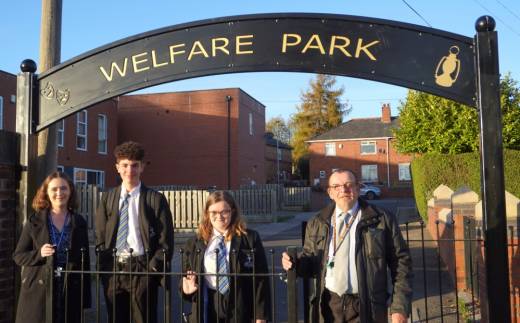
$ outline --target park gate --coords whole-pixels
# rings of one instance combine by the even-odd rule
[[[470,38],[434,29],[392,21],[362,17],[324,14],[291,14],[285,13],[238,16],[204,20],[160,29],[123,39],[83,54],[59,65],[40,75],[35,75],[36,65],[32,60],[22,61],[17,88],[18,97],[16,130],[21,136],[20,160],[21,166],[19,206],[19,219],[25,219],[36,184],[30,182],[34,177],[35,144],[34,139],[37,132],[74,113],[100,102],[129,92],[172,81],[216,74],[263,71],[304,72],[339,75],[383,82],[415,89],[454,100],[478,108],[480,124],[481,172],[488,295],[489,315],[497,322],[511,321],[510,310],[502,145],[497,36],[494,19],[486,15],[476,21],[476,36]]]

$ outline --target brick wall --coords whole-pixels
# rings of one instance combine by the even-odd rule
[[[15,266],[11,256],[14,250],[15,245],[16,209],[16,189],[15,166],[17,158],[17,136],[13,133],[4,131],[0,131],[0,323],[9,323],[14,322],[15,296]]]

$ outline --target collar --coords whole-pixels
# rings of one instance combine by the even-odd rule
[[[360,202],[356,201],[353,207],[345,212],[346,211],[342,210],[336,205],[335,210],[335,214],[336,218],[338,218],[343,214],[348,213],[352,215],[355,215],[359,208],[359,203]]]
[[[135,198],[139,193],[141,189],[142,184],[140,181],[139,184],[135,187],[129,192],[127,192],[123,185],[121,185],[121,188],[120,199],[124,199],[126,194],[127,193],[129,193],[131,198]]]
[[[218,232],[217,230],[213,228],[213,232],[211,238],[210,237],[210,242],[214,240],[216,238],[222,236],[224,237],[224,242],[225,240],[225,238],[228,231],[227,230],[223,233]]]

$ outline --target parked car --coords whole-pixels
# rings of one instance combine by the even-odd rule
[[[360,183],[360,196],[369,200],[371,200],[382,197],[381,196],[381,190],[379,187],[369,184],[364,183]]]

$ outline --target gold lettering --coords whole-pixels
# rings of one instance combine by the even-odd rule
[[[200,41],[195,41],[192,46],[190,53],[188,57],[188,61],[190,61],[192,57],[192,56],[201,54],[205,57],[207,58],[209,57],[206,51],[202,45]],[[199,50],[196,50],[196,48],[199,48]]]
[[[359,37],[356,49],[355,57],[359,59],[360,53],[362,50],[371,60],[375,61],[377,60],[373,54],[368,50],[368,47],[370,47],[380,42],[379,40],[372,41],[372,42],[367,44],[363,46],[362,43],[363,43],[363,39]]]
[[[325,54],[325,51],[321,42],[321,40],[319,37],[319,35],[313,34],[302,51],[302,53],[304,53],[310,48],[315,49],[319,49],[321,53],[321,54]],[[312,45],[313,42],[316,42],[316,45]]]
[[[283,34],[282,53],[286,53],[288,45],[289,46],[294,46],[298,45],[301,41],[301,36],[297,34]],[[296,40],[292,41],[294,42],[288,42],[288,38],[290,37]]]
[[[148,61],[148,58],[137,60],[138,57],[146,56],[147,54],[147,52],[143,52],[145,53],[142,53],[135,55],[132,56],[132,60],[134,72],[137,73],[150,69],[150,67],[148,66],[142,68],[138,68],[138,64],[144,63]]]
[[[229,49],[228,51],[227,47],[229,44],[229,40],[226,38],[213,38],[212,41],[212,56],[215,57],[216,55],[217,50],[219,50],[223,52],[228,55],[230,54]],[[217,42],[222,42],[223,44],[219,46],[218,44],[217,46]]]
[[[185,47],[185,45],[184,43],[180,43],[182,44],[173,45],[169,47],[170,53],[170,60],[171,64],[174,64],[175,62],[175,55],[185,54],[185,50],[176,51],[174,50],[180,47]]]
[[[164,61],[166,62],[160,63],[158,65],[157,60],[156,51],[154,50],[152,50],[152,59],[153,67],[155,68],[163,66],[168,64],[168,62]]]
[[[237,55],[246,54],[253,54],[253,50],[242,50],[241,47],[244,46],[250,46],[254,43],[251,41],[246,41],[242,42],[242,39],[251,39],[255,36],[253,35],[244,35],[240,36],[237,36],[236,39],[236,53]]]
[[[329,50],[329,54],[331,57],[334,53],[334,49],[337,48],[344,53],[344,55],[348,57],[352,57],[352,56],[345,48],[349,46],[350,42],[350,39],[346,37],[339,36],[333,35],[335,36],[332,36],[331,42]],[[337,38],[343,42],[341,45],[335,43]]]
[[[123,71],[116,62],[112,62],[111,64],[110,73],[109,75],[104,68],[104,67],[101,66],[99,67],[102,73],[109,82],[111,82],[113,78],[114,74],[114,69],[117,70],[117,71],[121,77],[125,77],[127,68],[128,58],[125,58],[123,67]]]

